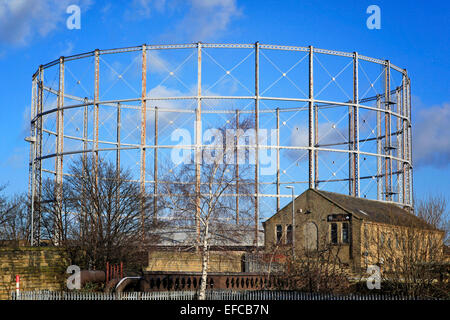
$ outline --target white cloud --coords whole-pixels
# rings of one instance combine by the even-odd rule
[[[90,6],[90,0],[0,0],[0,42],[4,42],[9,44],[22,45],[26,44],[29,40],[37,35],[44,37],[58,28],[66,28],[65,20],[68,16],[65,9],[72,4],[76,4],[80,6],[83,11]]]
[[[182,96],[183,94],[180,90],[167,87],[163,85],[159,85],[149,90],[147,94],[148,97],[171,97]]]
[[[343,141],[343,135],[345,138],[344,129],[334,128],[332,123],[320,123],[318,128],[319,136],[319,144],[329,144],[338,143]],[[309,134],[308,130],[303,128],[303,130],[301,126],[296,126],[291,130],[290,141],[290,146],[299,147],[308,147],[309,143]],[[308,157],[306,156],[307,150],[289,150],[288,155],[291,159],[296,160],[299,158],[302,158],[298,161],[307,161]],[[323,153],[322,158],[330,154],[328,153]]]
[[[206,41],[216,38],[225,32],[226,32],[232,20],[241,16],[243,11],[237,7],[236,0],[190,0],[190,9],[183,19],[178,25],[176,30],[178,34],[184,34],[189,40],[198,41]]]
[[[161,55],[158,51],[154,50],[150,52],[149,51],[147,59],[149,66],[151,72],[155,72],[161,74],[168,74],[170,69],[170,65],[169,64],[165,59],[161,57]]]
[[[125,18],[130,19],[147,19],[156,13],[161,14],[169,15],[174,12],[180,12],[182,17],[179,21],[174,23],[175,27],[164,34],[162,38],[169,38],[173,42],[178,37],[185,41],[206,41],[218,38],[227,31],[232,21],[242,15],[242,9],[237,6],[237,0],[189,0],[185,1],[175,0],[133,0],[125,13]]]
[[[166,6],[166,0],[133,0],[129,8],[125,13],[125,17],[130,20],[133,20],[149,18],[155,10],[158,13],[164,13]]]
[[[412,146],[413,158],[413,163],[415,166],[430,165],[440,167],[447,167],[450,163],[450,103],[444,103],[444,104],[420,110],[415,117],[417,119],[415,123],[412,124],[413,130],[413,142]]]
[[[185,114],[179,113],[174,111],[170,112],[164,112],[164,110],[172,109],[186,109],[187,105],[192,101],[189,100],[150,100],[146,103],[148,108],[157,106],[161,112],[158,113],[158,117],[159,127],[161,131],[166,130],[167,126],[171,126],[168,128],[177,129],[176,125],[172,126],[178,119],[178,123],[183,123]],[[147,97],[171,97],[186,96],[188,94],[177,89],[168,87],[163,85],[159,85],[150,89],[147,93]],[[135,111],[123,113],[122,122],[122,131],[130,133],[138,127],[135,125],[140,123],[141,115],[140,109]],[[152,128],[154,127],[155,113],[153,110],[147,110],[147,128]],[[147,138],[153,137],[153,130],[147,129]],[[130,139],[132,139],[133,135],[129,135]]]
[[[72,41],[66,41],[62,44],[60,45],[64,48],[61,51],[60,57],[61,56],[68,56],[72,54],[73,54],[74,44]]]

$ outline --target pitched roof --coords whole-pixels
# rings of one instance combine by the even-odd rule
[[[222,229],[219,231],[215,231],[211,225],[210,236],[211,238],[209,244],[212,246],[231,247],[242,246],[254,246],[254,233],[249,232],[249,228],[246,227],[240,228],[236,226],[227,226],[221,225]],[[155,246],[176,246],[191,245],[197,242],[197,232],[195,228],[184,227],[168,227],[156,230],[152,234],[158,237],[158,240]],[[260,229],[258,242],[261,246],[264,242],[264,233]]]
[[[395,204],[375,200],[371,200],[337,193],[312,189],[308,189],[317,193],[347,211],[362,219],[375,222],[402,226],[423,228],[426,229],[432,229],[436,230],[437,228],[427,223],[427,222]]]

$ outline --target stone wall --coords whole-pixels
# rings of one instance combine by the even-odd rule
[[[63,289],[66,277],[65,272],[67,267],[70,263],[64,251],[59,248],[49,247],[0,247],[0,299],[4,300],[10,298],[10,292],[15,290],[16,282],[15,284],[16,275],[20,275],[20,290],[28,291],[41,290],[59,290]]]
[[[153,251],[149,253],[149,263],[146,271],[184,272],[201,272],[202,265],[201,260],[201,254],[193,252],[165,251]],[[210,258],[208,268],[210,272],[242,272],[242,258],[243,252],[210,252]]]

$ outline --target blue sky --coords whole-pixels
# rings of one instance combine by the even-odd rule
[[[413,116],[414,191],[419,198],[428,193],[441,193],[450,199],[450,149],[449,44],[448,40],[450,4],[445,1],[305,1],[171,0],[103,1],[99,0],[0,0],[0,97],[0,183],[8,183],[8,193],[23,192],[27,190],[28,176],[28,145],[23,139],[28,135],[29,108],[31,97],[31,77],[39,65],[63,56],[94,50],[147,44],[189,43],[194,42],[253,43],[257,41],[268,44],[308,46],[352,52],[356,51],[364,55],[388,60],[407,70],[412,82]],[[69,30],[66,26],[66,7],[76,3],[81,9],[81,29]],[[381,8],[381,30],[370,30],[366,27],[367,7],[374,4]]]

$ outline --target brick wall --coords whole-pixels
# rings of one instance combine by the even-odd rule
[[[20,275],[20,289],[25,291],[44,290],[62,290],[66,279],[65,270],[70,263],[64,251],[59,248],[47,247],[18,247],[14,248],[8,247],[4,248],[0,247],[0,299],[4,300],[9,299],[11,290],[15,290],[15,281],[16,275]]]

